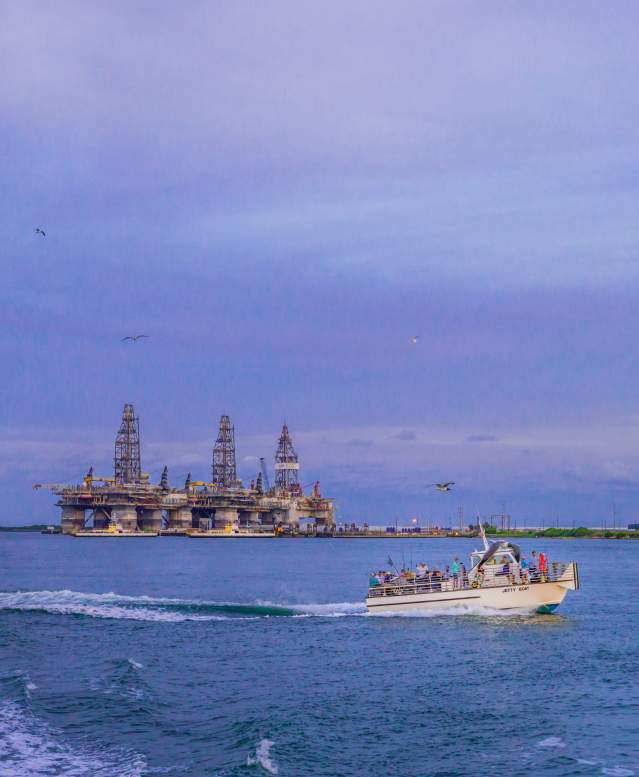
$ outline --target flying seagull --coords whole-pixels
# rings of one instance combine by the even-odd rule
[[[411,338],[412,345],[413,344],[417,344],[420,338],[420,336],[418,335],[413,335]]]
[[[437,490],[443,492],[449,492],[454,484],[455,486],[455,482],[447,482],[445,483],[437,483],[431,484],[427,487],[436,487]]]
[[[137,342],[139,339],[143,338],[147,338],[150,336],[143,334],[138,334],[138,335],[123,337],[125,338],[121,338],[121,342],[123,342],[129,340],[132,342]]]
[[[34,229],[35,234],[41,235],[42,237],[46,237],[46,233],[45,232],[42,228],[38,227]]]

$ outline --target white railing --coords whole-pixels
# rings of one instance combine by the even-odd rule
[[[444,576],[434,573],[408,580],[401,576],[375,586],[369,586],[368,597],[408,595],[422,593],[452,592],[482,588],[503,587],[513,585],[528,585],[562,580],[571,563],[567,562],[549,562],[544,570],[526,568],[522,569],[517,565],[511,564],[509,573],[504,572],[501,567],[485,567],[477,573],[473,570],[464,574]]]

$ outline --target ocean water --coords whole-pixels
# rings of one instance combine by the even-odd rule
[[[395,775],[399,777],[465,775],[639,775],[639,542],[548,540],[522,543],[526,550],[543,549],[551,559],[579,561],[582,589],[569,595],[554,615],[450,610],[433,616],[367,616],[363,604],[369,570],[383,566],[389,553],[399,562],[448,563],[454,555],[467,555],[477,543],[469,540],[310,540],[74,539],[65,537],[1,533],[0,538],[0,776],[51,775],[106,777],[177,774],[181,777]]]

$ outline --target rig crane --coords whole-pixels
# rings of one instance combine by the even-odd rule
[[[85,487],[91,488],[94,482],[98,482],[106,484],[113,484],[116,482],[114,477],[105,477],[95,476],[93,473],[93,467],[90,467],[89,471],[88,471],[83,480]]]

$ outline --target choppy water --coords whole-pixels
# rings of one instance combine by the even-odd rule
[[[476,543],[462,540],[193,540],[184,538],[78,540],[57,536],[0,534],[0,776],[37,775],[94,776],[180,775],[184,777],[390,775],[639,775],[639,543],[607,541],[547,541],[535,544],[553,558],[579,560],[583,590],[570,595],[555,615],[487,613],[470,610],[415,616],[367,616],[362,603],[369,569],[383,565],[389,553],[397,559],[446,563],[454,555],[466,555]]]

